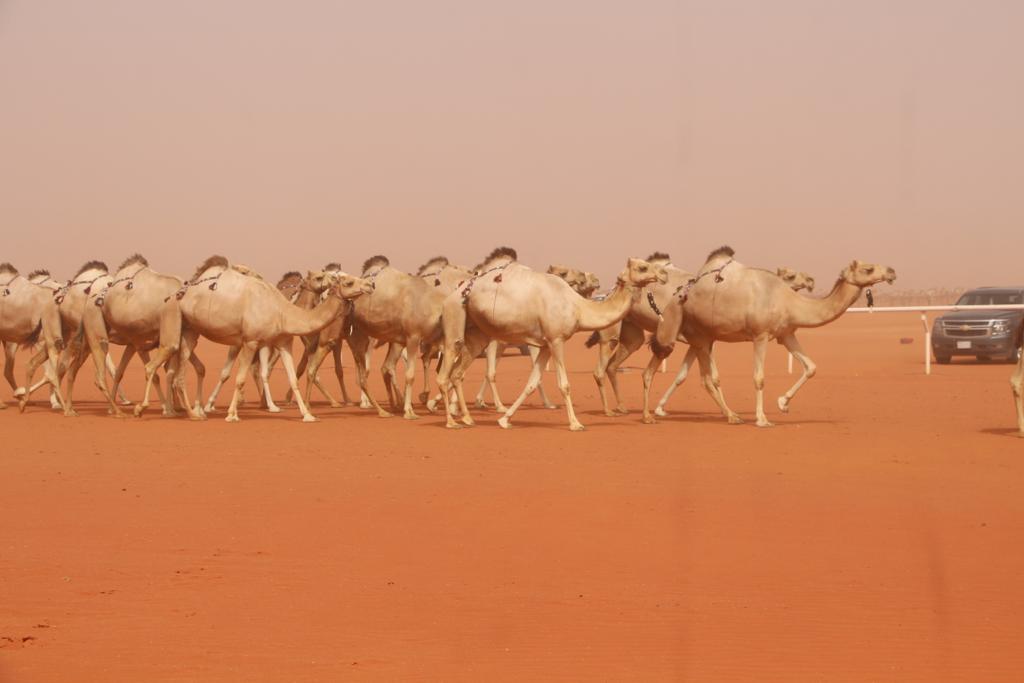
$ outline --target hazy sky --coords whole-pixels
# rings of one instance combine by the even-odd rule
[[[102,258],[115,265],[130,252],[142,251],[158,270],[183,274],[212,252],[252,265],[270,277],[337,259],[353,271],[369,254],[386,253],[395,265],[409,270],[436,253],[471,266],[494,245],[514,245],[529,266],[564,262],[597,271],[607,283],[628,256],[666,249],[680,266],[696,268],[710,249],[729,242],[748,265],[800,267],[827,282],[852,257],[893,265],[905,287],[1024,282],[1024,6],[1020,0],[683,0],[659,2],[422,0],[360,2],[221,0],[0,0],[0,257],[24,269],[47,266],[64,278],[85,259]]]

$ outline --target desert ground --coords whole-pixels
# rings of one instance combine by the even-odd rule
[[[273,416],[247,404],[239,424],[161,418],[158,408],[137,421],[109,419],[85,369],[77,387],[79,419],[51,413],[42,396],[21,415],[13,405],[0,413],[4,468],[0,483],[0,681],[528,681],[1024,681],[1024,494],[1024,441],[1017,439],[1006,365],[960,361],[923,375],[921,324],[915,315],[848,315],[826,328],[800,332],[819,369],[785,416],[772,409],[773,429],[726,425],[694,377],[683,386],[657,426],[639,420],[641,350],[620,377],[633,413],[605,418],[592,377],[595,353],[574,337],[569,355],[574,396],[587,432],[569,433],[564,412],[524,407],[508,432],[498,428],[495,414],[477,411],[479,427],[449,432],[441,416],[385,420],[354,407],[314,406],[321,423],[302,424],[293,405]],[[751,345],[735,344],[716,349],[730,405],[752,421]],[[766,393],[771,406],[790,381],[782,348],[771,347]],[[528,359],[507,355],[498,374],[507,401],[525,381]],[[198,351],[214,376],[225,349],[203,342]],[[683,356],[678,348],[655,386],[659,396]],[[142,372],[134,365],[126,388],[138,397]],[[475,393],[483,368],[477,362],[466,385]],[[544,382],[552,397],[560,399],[550,372]],[[280,397],[284,374],[273,377]],[[376,369],[374,391],[384,398]]]

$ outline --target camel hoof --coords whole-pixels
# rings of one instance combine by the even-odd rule
[[[488,407],[487,403],[484,401],[479,399],[475,401],[474,406],[475,407],[479,409],[487,409]]]
[[[0,403],[0,410],[3,410],[7,408],[7,406],[5,403],[1,402]]]
[[[437,402],[432,399],[427,402],[426,406],[428,410],[432,413],[436,412],[436,406]]]
[[[756,422],[756,426],[760,428],[766,428],[775,427],[774,423],[766,420]]]
[[[432,407],[429,405],[426,406],[427,411],[431,414],[436,414],[436,408]]]
[[[656,418],[652,415],[646,415],[642,417],[642,424],[657,424]]]
[[[577,432],[585,431],[585,426],[580,423],[576,423],[569,426],[570,431]]]
[[[308,423],[317,422],[320,420],[311,414],[307,414],[303,416],[302,421]]]
[[[629,414],[629,410],[626,406],[620,405],[615,410],[615,412],[619,415],[625,415]]]
[[[555,410],[559,407],[553,404],[546,404],[542,407],[549,410]]]
[[[344,407],[346,405],[345,403],[341,403],[337,401],[334,401],[330,403],[330,407],[333,409],[340,408]]]
[[[659,406],[654,411],[655,415],[658,416],[663,417],[667,417],[667,413],[663,408]]]
[[[389,412],[382,409],[378,411],[378,416],[382,418],[390,418],[394,416],[393,414]]]
[[[509,418],[504,416],[499,418],[498,423],[501,428],[505,429],[509,429],[511,426]]]
[[[271,406],[267,406],[267,411],[271,413],[280,413],[282,410],[279,406],[275,405]]]
[[[118,410],[116,411],[107,411],[111,416],[116,419],[125,419],[129,416],[125,412]]]
[[[456,430],[464,428],[462,427],[464,426],[456,422],[446,423],[446,428],[448,429],[452,429]]]
[[[144,409],[141,405],[138,405],[134,407],[133,413],[136,418],[141,417],[142,414]]]
[[[408,412],[403,415],[404,419],[409,420],[416,420],[420,419],[420,416],[414,412]]]
[[[495,411],[496,412],[503,413],[507,412],[507,406],[503,405],[495,405],[494,409]]]
[[[360,401],[359,406],[362,409],[370,409],[373,407],[371,403],[367,401]]]
[[[727,423],[737,425],[745,423],[742,418],[735,414],[727,415]]]
[[[121,398],[119,401],[120,405],[125,406],[129,406],[133,405],[132,401],[129,399],[125,398]]]
[[[232,423],[236,423],[240,421],[239,417],[236,415],[229,415],[225,417],[225,422]]]
[[[782,413],[789,413],[789,400],[784,397],[779,397],[777,402],[779,409]]]
[[[475,426],[475,422],[471,416],[467,415],[462,417],[462,422],[464,426],[471,426],[469,427]]]
[[[78,417],[79,415],[77,412],[72,409],[70,410],[65,410],[64,412],[64,416],[67,417]]]
[[[216,409],[214,405],[210,404],[209,404],[204,407],[204,413],[207,414],[212,414],[216,412]]]

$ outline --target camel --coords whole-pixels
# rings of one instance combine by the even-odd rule
[[[283,275],[276,285],[277,289],[293,304],[304,310],[311,310],[333,282],[326,272],[310,273],[308,278],[295,271],[289,271]],[[263,404],[269,412],[276,413],[282,410],[274,403],[269,384],[270,373],[278,358],[276,350],[262,345],[259,349],[259,366],[251,365],[253,376]],[[214,412],[216,399],[230,375],[242,346],[233,346],[229,350],[217,382],[208,398],[205,408],[205,412]],[[317,334],[302,336],[304,347],[297,372],[300,377],[306,362],[309,345],[316,340]],[[242,274],[263,279],[259,275],[247,267],[232,263],[231,268]],[[290,401],[291,391],[285,396],[285,404]],[[330,400],[332,398],[318,382],[321,389]]]
[[[584,299],[559,277],[546,273],[539,273],[519,264],[514,250],[504,247],[492,251],[480,273],[447,298],[444,305],[444,346],[443,363],[438,380],[442,387],[442,395],[448,397],[451,385],[455,388],[464,425],[472,425],[462,386],[465,370],[490,339],[517,344],[528,344],[541,347],[524,390],[499,420],[501,428],[509,428],[511,419],[527,396],[538,387],[542,369],[550,356],[554,361],[560,388],[565,402],[570,430],[579,431],[584,428],[575,415],[564,360],[564,342],[577,331],[601,329],[616,323],[627,314],[640,288],[654,282],[665,282],[667,276],[663,269],[636,258],[629,258],[614,291],[601,302]],[[457,428],[450,403],[445,400],[448,428]]]
[[[371,283],[343,273],[338,276],[320,275],[334,280],[328,297],[311,310],[305,310],[291,304],[278,289],[264,281],[233,270],[223,256],[212,256],[202,263],[182,291],[179,304],[183,318],[188,324],[183,345],[187,353],[199,334],[217,343],[241,347],[234,391],[226,418],[227,422],[239,422],[237,409],[254,356],[261,346],[275,348],[280,355],[304,422],[313,422],[317,420],[309,411],[298,390],[297,377],[291,351],[292,337],[313,334],[341,315],[350,300],[372,291]]]
[[[654,422],[648,403],[651,379],[660,360],[668,355],[680,334],[687,340],[699,363],[704,385],[730,423],[743,422],[725,403],[716,369],[711,359],[711,347],[716,342],[754,342],[754,383],[756,391],[756,424],[760,427],[772,426],[763,409],[764,361],[768,342],[774,339],[787,348],[802,364],[803,372],[797,382],[778,399],[778,408],[785,413],[797,391],[816,373],[816,366],[804,352],[795,336],[797,329],[823,326],[837,319],[857,300],[863,289],[881,282],[893,283],[897,273],[890,267],[870,264],[855,260],[842,270],[830,293],[823,298],[806,297],[797,293],[774,272],[745,266],[734,259],[734,250],[725,246],[710,253],[704,265],[695,276],[682,287],[671,304],[663,309],[663,318],[651,342],[652,358],[644,372],[644,422]]]
[[[492,339],[488,344],[485,350],[487,366],[485,376],[476,395],[475,404],[477,408],[487,408],[485,397],[486,388],[490,388],[496,412],[504,412],[508,409],[501,401],[496,382],[496,372],[497,364],[508,345]],[[596,275],[590,272],[581,271],[562,264],[550,265],[547,272],[563,279],[579,294],[588,300],[600,286],[600,282]],[[541,381],[536,389],[544,407],[548,409],[558,408],[547,397]],[[540,349],[534,346],[529,346],[531,360],[535,359]]]
[[[691,278],[692,274],[676,267],[666,252],[655,252],[646,257],[648,262],[664,269],[668,280],[664,283],[654,283],[647,288],[647,296],[641,297],[630,309],[626,317],[619,323],[594,332],[584,344],[589,348],[599,344],[598,360],[594,375],[601,398],[604,411],[608,417],[629,413],[619,393],[617,374],[619,366],[643,345],[646,333],[657,330],[661,308],[668,304],[676,290]],[[605,384],[605,378],[611,386],[616,402],[616,409],[611,409]]]
[[[155,272],[141,254],[134,254],[124,261],[102,289],[93,286],[83,312],[83,329],[96,369],[96,382],[115,417],[125,417],[114,399],[131,356],[136,352],[146,364],[146,387],[142,402],[135,405],[134,414],[138,417],[148,408],[150,389],[155,382],[159,393],[159,379],[155,376],[158,369],[165,366],[168,385],[167,399],[162,399],[165,415],[174,414],[175,396],[192,419],[204,419],[200,402],[205,368],[193,353],[188,358],[197,373],[197,393],[194,407],[187,399],[182,368],[182,319],[175,294],[183,287],[180,279]],[[110,343],[123,344],[127,347],[115,373],[113,391],[108,390],[106,382],[106,357]],[[150,359],[149,351],[156,352]]]
[[[655,415],[663,417],[668,415],[664,408],[673,393],[685,380],[692,364],[697,357],[696,350],[689,348],[679,371],[654,410]],[[813,277],[805,272],[799,271],[786,267],[780,267],[775,271],[779,278],[783,280],[790,289],[797,292],[803,290],[813,291],[815,282]]]
[[[63,405],[64,401],[57,375],[60,353],[64,346],[59,311],[51,290],[45,287],[31,283],[25,278],[9,263],[1,263],[0,268],[0,342],[5,343],[5,353],[9,344],[33,346],[40,337],[43,341],[47,360],[44,364],[44,375],[53,388],[59,402]],[[24,411],[28,397],[28,388],[31,384],[31,374],[27,374],[26,385],[15,389],[15,397],[19,399],[19,410]],[[30,372],[36,369],[30,365]]]
[[[377,254],[363,263],[362,276],[371,281],[374,287],[373,294],[356,300],[352,308],[353,327],[349,339],[357,368],[360,388],[381,417],[391,417],[369,393],[367,385],[368,363],[366,355],[370,337],[389,344],[388,355],[383,364],[382,370],[385,386],[393,400],[392,390],[393,370],[403,348],[406,353],[403,417],[416,420],[418,416],[412,407],[412,395],[415,376],[415,359],[422,346],[429,348],[440,339],[442,306],[446,296],[441,287],[428,282],[424,278],[402,272],[392,267],[386,257]]]

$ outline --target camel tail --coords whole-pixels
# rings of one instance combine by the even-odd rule
[[[598,344],[600,340],[600,331],[594,331],[588,338],[585,342],[585,348],[591,348]]]

